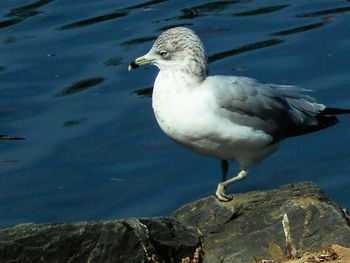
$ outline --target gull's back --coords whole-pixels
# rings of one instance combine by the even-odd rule
[[[215,95],[219,110],[219,114],[224,117],[239,125],[251,127],[256,130],[260,130],[272,136],[274,142],[278,142],[284,138],[289,137],[296,136],[320,130],[335,124],[337,120],[335,116],[320,114],[325,108],[325,106],[316,102],[314,98],[306,94],[309,90],[302,89],[294,86],[285,85],[265,84],[259,83],[253,79],[245,77],[225,76],[213,76],[207,78],[202,85],[209,89]]]

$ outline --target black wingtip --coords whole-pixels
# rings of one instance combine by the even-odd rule
[[[350,114],[350,109],[333,108],[326,108],[320,112],[320,115],[325,116],[333,115]]]
[[[333,126],[339,123],[339,121],[337,117],[333,115],[318,115],[316,117],[318,121],[318,129],[322,129]]]

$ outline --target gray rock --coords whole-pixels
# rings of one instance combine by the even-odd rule
[[[151,218],[149,219],[134,219],[99,222],[76,223],[66,224],[23,224],[10,228],[0,229],[0,263],[37,263],[41,262],[54,263],[78,262],[99,263],[126,263],[157,262],[181,262],[182,258],[192,256],[197,248],[201,246],[201,237],[195,228],[186,226],[171,218]]]
[[[300,255],[307,251],[319,251],[334,244],[350,247],[350,236],[349,217],[337,204],[332,201],[314,184],[305,182],[286,186],[276,190],[251,192],[242,194],[235,194],[233,201],[224,203],[211,196],[188,204],[175,211],[171,217],[165,217],[142,219],[132,219],[109,221],[60,224],[23,224],[8,228],[0,229],[0,263],[7,263],[56,263],[76,262],[101,263],[139,263],[143,262],[158,263],[173,263],[188,262],[196,256],[195,250],[203,246],[205,254],[204,263],[239,263],[258,262],[262,259],[280,261],[286,257],[286,247],[282,221],[284,214],[288,215],[293,244]],[[191,262],[202,263],[200,254],[199,259]]]
[[[231,202],[223,203],[212,197],[208,197],[183,206],[171,215],[185,224],[197,227],[203,233],[205,257],[204,262],[208,263],[219,262],[223,263],[234,262],[257,262],[262,259],[278,261],[286,257],[286,247],[282,221],[284,214],[288,215],[293,244],[300,255],[307,251],[320,251],[320,249],[329,247],[334,244],[350,247],[350,229],[348,220],[342,209],[332,201],[313,183],[304,182],[283,187],[277,190],[252,192],[241,194],[235,194]]]

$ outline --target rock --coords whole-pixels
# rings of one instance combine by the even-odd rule
[[[292,259],[282,262],[285,263],[315,263],[319,262],[336,263],[349,263],[350,261],[350,249],[337,245],[333,245],[329,248],[321,251],[322,252],[311,253],[307,252],[299,258],[297,259]]]
[[[276,190],[251,192],[242,194],[235,194],[231,202],[223,203],[213,197],[209,197],[187,204],[176,211],[169,217],[92,222],[61,224],[23,224],[8,228],[0,229],[0,263],[6,263],[55,263],[68,262],[109,263],[142,263],[208,263],[291,262],[318,262],[332,262],[339,259],[344,260],[338,262],[350,262],[349,257],[350,238],[349,215],[333,202],[314,184],[306,182],[286,186]],[[288,254],[295,259],[287,261],[286,240],[282,223],[285,213],[288,217],[291,239],[291,244]],[[314,261],[319,259],[324,261]]]
[[[111,262],[115,263],[168,262],[181,262],[182,258],[191,257],[201,245],[201,237],[195,228],[183,225],[173,218],[151,218],[149,219],[133,219],[99,222],[60,224],[23,224],[13,227],[0,230],[0,262],[13,263],[30,263],[47,262],[54,263],[77,262],[100,263]]]
[[[334,251],[338,257],[338,258],[340,261],[342,263],[350,262],[350,248],[343,247],[338,245],[332,245],[331,248],[332,251]]]
[[[232,201],[224,203],[213,197],[208,197],[186,205],[174,212],[172,216],[185,224],[197,227],[203,235],[205,256],[204,262],[208,263],[219,262],[223,263],[230,262],[261,262],[261,260],[272,260],[280,263],[286,256],[286,245],[282,221],[284,214],[288,216],[292,240],[298,256],[306,252],[319,251],[323,248],[327,248],[334,244],[350,247],[350,229],[348,220],[342,209],[332,201],[313,183],[304,182],[283,187],[277,190],[252,192],[241,194],[235,194]]]

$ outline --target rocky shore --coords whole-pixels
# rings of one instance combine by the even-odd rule
[[[346,211],[326,196],[315,184],[308,182],[295,183],[275,190],[257,191],[234,195],[233,201],[225,203],[221,202],[210,196],[185,205],[167,217],[137,218],[109,221],[51,224],[22,224],[12,227],[0,229],[0,263],[36,263],[40,262],[49,263],[81,262],[96,263],[108,262],[112,263],[139,263],[143,262],[158,263],[213,263],[288,262],[350,262],[350,234],[349,217]]]

